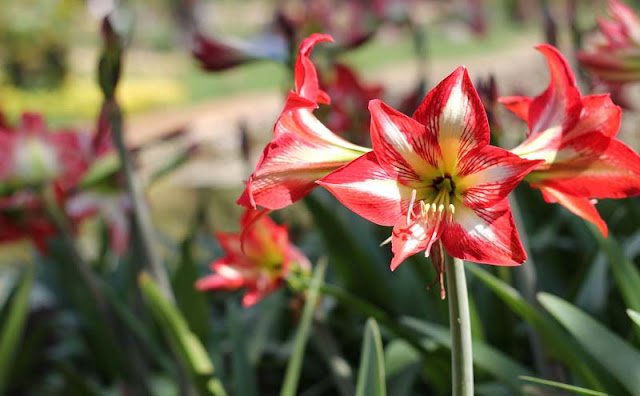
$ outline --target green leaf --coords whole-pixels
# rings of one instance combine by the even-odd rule
[[[369,318],[366,323],[358,377],[356,389],[356,396],[386,396],[385,372],[383,351],[381,338],[379,328],[375,319]]]
[[[393,296],[386,281],[382,270],[387,270],[388,266],[381,254],[376,254],[375,250],[370,249],[358,240],[354,232],[355,224],[346,224],[340,214],[346,213],[334,207],[330,207],[331,202],[338,203],[330,196],[325,201],[319,191],[308,195],[304,200],[323,239],[327,252],[330,256],[332,268],[336,273],[347,289],[364,298],[373,301],[380,307],[389,308],[391,303],[389,296]],[[368,232],[359,232],[359,236],[368,235]],[[351,216],[350,212],[345,216]]]
[[[247,344],[244,332],[245,327],[242,322],[241,313],[240,308],[234,303],[230,302],[227,306],[227,310],[229,319],[229,331],[231,336],[232,352],[232,376],[234,388],[234,394],[245,396],[257,395],[257,390],[254,373],[249,363],[248,351],[246,350]]]
[[[22,276],[18,284],[14,295],[9,306],[6,318],[0,330],[0,395],[5,389],[13,367],[13,363],[17,348],[20,344],[20,340],[22,335],[29,308],[29,297],[33,282],[34,276],[34,269],[30,266]]]
[[[588,389],[567,384],[528,376],[520,376],[520,379],[527,381],[549,386],[565,390],[570,391],[574,393],[582,394],[594,396],[607,396],[607,394],[605,393]]]
[[[515,390],[519,390],[522,384],[518,377],[521,375],[532,375],[529,369],[521,365],[503,353],[492,347],[477,340],[473,340],[473,358],[475,366],[484,370]],[[400,323],[404,324],[425,336],[432,339],[442,346],[451,349],[451,333],[446,327],[436,324],[412,318],[403,318]]]
[[[591,388],[603,389],[605,379],[595,370],[590,358],[580,347],[575,340],[571,337],[556,323],[544,315],[542,311],[528,303],[515,289],[476,265],[467,265],[467,269],[485,284],[517,314],[540,334],[547,346],[546,353],[565,363]]]
[[[256,365],[260,360],[266,348],[273,336],[274,330],[283,320],[283,311],[287,302],[285,295],[284,290],[280,290],[273,293],[260,302],[259,310],[257,314],[258,316],[252,324],[251,335],[247,337],[247,346],[249,361],[252,365]]]
[[[609,264],[612,270],[617,285],[627,307],[636,311],[640,311],[640,273],[633,263],[625,256],[623,248],[611,234],[606,238],[598,231],[596,227],[589,223],[587,223],[592,233],[607,256]]]
[[[196,290],[195,285],[199,274],[192,252],[195,233],[190,233],[181,244],[180,249],[180,261],[172,277],[171,281],[177,305],[180,311],[184,316],[189,326],[203,343],[207,340],[210,332],[208,319],[209,317],[209,312],[206,298],[206,294]]]
[[[387,378],[393,376],[410,366],[420,362],[420,355],[412,346],[400,338],[397,338],[390,341],[385,348],[385,356],[384,360],[385,364],[385,371]]]
[[[109,154],[94,161],[90,169],[83,176],[78,185],[80,189],[86,189],[99,184],[103,181],[117,172],[120,168],[120,161],[116,151]]]
[[[193,332],[189,329],[186,321],[179,311],[170,302],[166,300],[158,285],[154,282],[148,274],[142,273],[139,278],[141,290],[151,309],[152,314],[156,320],[166,332],[170,342],[178,352],[189,371],[201,394],[209,394],[219,396],[226,396],[226,392],[218,379],[214,377],[214,368],[203,346]]]
[[[545,293],[540,293],[537,300],[572,334],[587,352],[624,386],[633,394],[640,389],[640,353],[618,336],[571,304],[555,296]]]
[[[105,295],[113,309],[114,314],[118,317],[127,330],[129,330],[155,362],[159,364],[167,373],[171,373],[175,368],[165,352],[156,340],[156,337],[152,337],[149,333],[149,330],[139,318],[136,314],[119,294],[111,288],[104,286]]]
[[[626,311],[628,315],[636,325],[640,327],[640,313],[636,311],[629,309],[626,310]]]
[[[72,366],[65,362],[61,362],[59,363],[54,363],[54,368],[63,376],[65,385],[65,393],[74,395],[95,396],[100,396],[101,394],[99,387],[83,375],[77,372]]]
[[[284,380],[281,392],[281,396],[293,396],[296,394],[305,351],[315,310],[319,295],[319,289],[323,282],[327,266],[326,260],[321,260],[316,266],[307,294],[307,299],[303,311],[302,316],[295,340],[292,356],[288,363]]]

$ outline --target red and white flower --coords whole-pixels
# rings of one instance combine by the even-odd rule
[[[575,214],[595,224],[606,237],[608,233],[607,227],[594,206],[592,199],[609,198],[622,198],[640,194],[640,156],[616,138],[620,124],[621,109],[612,102],[608,94],[581,96],[576,84],[574,75],[561,53],[549,44],[536,47],[546,58],[550,71],[550,82],[548,88],[537,97],[504,97],[499,99],[506,107],[528,123],[530,133],[526,140],[512,151],[523,158],[545,161],[525,178],[532,187],[540,189],[546,201],[559,203]]]
[[[528,172],[540,162],[525,160],[505,150],[489,145],[489,128],[485,112],[465,68],[459,67],[429,93],[411,119],[378,100],[371,101],[369,107],[371,114],[371,137],[374,150],[322,179],[318,182],[330,191],[344,204],[358,214],[377,224],[394,227],[391,239],[394,256],[390,266],[393,271],[406,257],[422,251],[428,255],[434,242],[441,240],[445,249],[454,257],[477,262],[499,265],[519,265],[527,258],[518,236],[506,196]]]
[[[587,38],[584,50],[578,52],[577,57],[581,64],[600,81],[615,85],[640,80],[640,67],[637,59],[640,54],[640,19],[634,11],[619,0],[609,0],[609,12],[612,19],[598,18],[598,31]]]
[[[246,188],[237,203],[253,210],[258,206],[270,209],[280,209],[302,198],[313,189],[317,180],[370,150],[351,143],[337,136],[323,125],[313,114],[319,103],[326,104],[330,102],[329,96],[319,88],[318,77],[315,67],[309,58],[312,48],[319,42],[333,41],[330,36],[322,34],[313,34],[302,42],[299,49],[299,54],[295,67],[295,90],[289,93],[283,110],[274,127],[274,138],[265,148],[252,175],[247,182]]]
[[[287,227],[277,225],[267,216],[262,211],[246,210],[241,219],[242,233],[217,233],[217,238],[226,255],[213,262],[210,267],[215,273],[207,276],[197,281],[196,286],[198,290],[234,290],[244,288],[248,289],[242,300],[244,307],[253,305],[274,291],[281,287],[286,276],[293,270],[299,270],[306,271],[310,270],[310,264],[307,258],[294,246],[289,241]]]
[[[0,182],[18,189],[23,186],[32,186],[55,181],[64,189],[71,187],[81,176],[86,169],[85,147],[90,142],[86,134],[68,130],[48,131],[43,118],[39,114],[31,113],[24,113],[20,123],[16,128],[0,127],[0,145],[5,153],[0,161]]]

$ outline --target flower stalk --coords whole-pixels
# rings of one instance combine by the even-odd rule
[[[165,268],[163,266],[157,251],[153,246],[153,225],[148,207],[146,204],[141,185],[135,173],[134,167],[125,144],[124,140],[122,124],[122,115],[119,107],[115,99],[105,101],[104,105],[111,127],[113,140],[117,150],[125,177],[127,190],[132,207],[132,211],[134,223],[134,231],[140,256],[148,268],[153,277],[163,291],[165,297],[174,302],[173,295]]]
[[[474,387],[473,378],[473,362],[471,328],[467,288],[463,260],[451,257],[443,250],[445,257],[445,266],[448,296],[449,318],[452,341],[451,345],[452,363],[452,395],[457,396],[472,396]]]

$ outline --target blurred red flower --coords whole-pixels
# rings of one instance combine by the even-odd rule
[[[215,273],[207,276],[197,281],[196,286],[198,290],[234,290],[243,288],[248,289],[242,301],[245,308],[253,305],[282,286],[285,278],[293,271],[309,271],[311,267],[307,258],[294,246],[289,242],[287,227],[282,225],[277,225],[267,216],[262,211],[246,210],[241,219],[242,233],[216,233],[217,238],[225,254],[223,257],[211,263],[211,268]]]
[[[381,97],[383,90],[382,85],[367,85],[362,82],[354,70],[343,64],[338,63],[333,66],[327,78],[321,79],[321,86],[331,98],[331,105],[328,109],[325,123],[329,129],[346,137],[350,141],[360,144],[367,144],[369,137],[369,123],[370,119],[367,107],[370,100]]]
[[[598,18],[598,32],[590,36],[586,41],[584,50],[577,52],[578,59],[583,66],[599,80],[612,84],[621,84],[627,82],[640,80],[640,65],[637,60],[640,53],[640,19],[634,11],[619,0],[609,0],[609,13],[613,19]]]

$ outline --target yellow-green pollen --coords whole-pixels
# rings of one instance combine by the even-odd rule
[[[408,212],[407,213],[407,224],[408,226],[415,217],[423,223],[432,227],[438,227],[443,220],[451,223],[455,210],[455,205],[452,203],[456,194],[456,186],[451,175],[445,173],[445,175],[434,178],[430,187],[434,190],[435,196],[431,202],[427,202],[424,200],[420,200],[420,211],[417,215],[414,210],[414,206],[417,192],[413,190]]]

